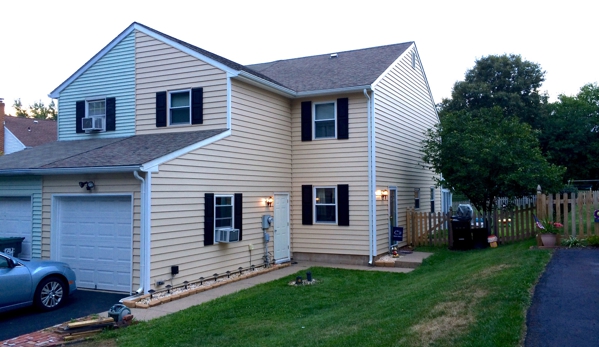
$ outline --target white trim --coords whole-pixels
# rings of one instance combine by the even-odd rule
[[[338,134],[337,133],[337,100],[332,101],[312,102],[312,140],[316,141],[319,140],[328,140],[337,139]],[[333,103],[334,119],[333,117],[334,123],[334,128],[335,136],[329,137],[316,137],[316,105],[330,104]],[[331,120],[326,120],[329,121]]]
[[[227,74],[227,105],[226,103],[227,111],[227,129],[231,129],[232,118],[231,109],[232,89],[231,82],[231,78],[229,74]]]
[[[294,90],[281,86],[277,84],[256,76],[246,71],[239,71],[234,77],[242,81],[252,85],[258,86],[276,93],[282,95],[289,97],[293,97],[297,95],[297,94]]]
[[[81,67],[66,80],[51,92],[48,95],[49,98],[56,99],[60,98],[60,94],[64,89],[78,78],[99,60],[103,57],[118,44],[125,38],[134,30],[136,23],[133,23],[106,46]]]
[[[366,88],[363,91],[364,95],[367,99],[367,132],[368,136],[367,140],[368,162],[368,210],[368,225],[369,253],[369,264],[374,266],[373,260],[374,256],[373,249],[374,238],[373,233],[374,208],[376,201],[375,188],[372,180],[373,170],[371,150],[372,144],[372,135],[371,130],[372,126],[371,115],[371,98]]]
[[[369,90],[373,89],[371,85],[366,85],[362,86],[357,86],[340,88],[328,89],[310,91],[298,92],[294,93],[295,98],[299,98],[315,96],[319,96],[336,94],[353,93],[360,93],[365,89]]]
[[[65,168],[39,169],[20,169],[12,170],[14,169],[0,170],[0,176],[13,175],[49,175],[72,174],[88,174],[111,173],[118,173],[131,172],[140,169],[140,166],[112,166],[108,167],[87,167]]]
[[[213,244],[220,244],[218,240],[217,239],[217,230],[221,228],[217,229],[216,224],[216,207],[217,209],[216,199],[220,197],[226,197],[224,198],[230,197],[231,199],[231,226],[225,227],[223,228],[234,228],[235,224],[235,194],[214,194],[213,201],[213,223],[214,227],[213,232]],[[221,206],[227,206],[225,205],[218,205]]]
[[[144,278],[140,278],[140,282],[144,285],[144,289],[149,290],[151,284],[150,280],[151,270],[151,233],[152,223],[151,225],[152,206],[151,202],[152,196],[152,173],[147,171],[146,176],[146,192],[145,196],[146,212],[145,220],[146,227],[146,231],[145,238],[146,236],[145,249],[146,255],[145,262],[146,272]]]
[[[315,224],[334,225],[338,225],[338,186],[336,185],[332,186],[328,185],[322,186],[312,186],[313,192],[313,199],[312,203],[313,207],[313,223]],[[329,222],[317,221],[317,212],[316,208],[317,206],[316,201],[317,197],[316,190],[319,189],[331,189],[331,188],[335,190],[335,222]],[[326,206],[330,206],[333,204],[323,204],[318,205]]]
[[[390,65],[387,68],[372,84],[372,89],[374,90],[378,84],[391,70],[395,68],[397,64],[401,61],[405,55],[411,52],[412,47],[415,47],[415,42],[412,42],[412,44]],[[428,81],[427,84],[428,86]]]
[[[376,181],[377,183],[376,174],[376,111],[376,93],[374,88],[372,92],[371,103],[371,109],[372,125],[370,130],[372,131],[371,138],[372,143],[371,145],[372,157],[371,161],[372,169],[371,167],[372,177],[372,188],[373,190],[371,196],[373,200],[373,226],[372,224],[373,232],[373,241],[372,245],[373,249],[373,254],[374,256],[378,255],[377,250],[377,242],[376,242],[378,234],[377,223],[377,207],[375,199]]]
[[[148,171],[157,172],[158,170],[158,166],[166,162],[188,153],[192,151],[200,148],[210,144],[227,137],[231,135],[231,131],[230,129],[212,137],[188,146],[146,163],[141,166],[142,171],[150,172]]]

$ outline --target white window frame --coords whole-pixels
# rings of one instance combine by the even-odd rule
[[[430,203],[431,201],[430,207],[431,213],[435,213],[436,207],[434,201],[435,203],[435,196],[436,194],[435,187],[430,187]]]
[[[338,191],[337,186],[313,186],[313,194],[314,198],[313,205],[314,216],[313,219],[314,224],[318,224],[337,225],[338,221]],[[317,205],[328,206],[335,206],[335,222],[329,221],[318,221],[317,218],[318,214],[317,213]],[[324,204],[317,203],[317,189],[330,189],[334,189],[335,195],[335,204]]]
[[[95,97],[93,98],[89,98],[85,100],[85,118],[98,117],[104,117],[103,128],[103,129],[99,131],[104,132],[106,131],[106,98],[104,97]],[[90,103],[99,102],[101,101],[104,102],[104,114],[100,115],[90,115]]]
[[[333,101],[314,102],[312,106],[312,139],[315,140],[324,140],[337,139],[338,134],[337,133],[337,103],[334,99]],[[334,114],[334,129],[335,135],[331,137],[316,137],[316,106],[319,105],[326,104],[330,104],[332,103],[333,104]],[[329,121],[331,120],[326,120]]]
[[[167,96],[167,116],[168,126],[182,126],[191,125],[192,119],[192,104],[191,106],[192,100],[191,89],[182,89],[180,90],[176,90],[168,91]],[[171,95],[174,94],[180,93],[184,93],[185,92],[189,93],[188,94],[189,100],[189,119],[188,123],[178,123],[172,124],[171,121],[172,118],[171,113]]]
[[[235,199],[233,194],[218,194],[220,195],[215,194],[214,197],[214,213],[213,211],[214,218],[213,222],[214,224],[213,239],[215,244],[219,243],[217,237],[217,230],[221,229],[222,228],[234,228],[235,222],[235,203],[234,199]],[[217,228],[216,224],[217,216],[216,209],[217,211],[217,206],[227,206],[225,205],[217,205],[217,198],[231,198],[231,226],[223,227],[219,227]]]

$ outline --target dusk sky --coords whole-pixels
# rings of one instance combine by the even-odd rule
[[[473,67],[476,59],[493,54],[516,53],[526,59],[540,64],[547,76],[541,91],[548,91],[552,101],[560,94],[573,95],[585,84],[599,81],[599,48],[596,29],[599,11],[599,2],[573,0],[569,2],[512,0],[497,2],[469,1],[383,1],[373,0],[357,2],[341,1],[174,1],[166,2],[144,1],[51,1],[5,0],[0,3],[0,36],[2,40],[0,59],[0,96],[8,106],[6,112],[15,114],[11,107],[15,99],[20,98],[26,107],[41,99],[47,105],[50,101],[47,95],[134,21],[138,22],[244,65],[249,64],[412,41],[416,43],[435,101],[450,97],[453,84],[464,77],[466,70]]]

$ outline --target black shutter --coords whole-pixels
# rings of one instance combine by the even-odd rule
[[[311,101],[306,101],[301,103],[301,141],[312,141],[312,105]]]
[[[191,124],[203,124],[203,88],[193,88],[191,94],[192,94],[191,99]]]
[[[349,186],[346,184],[341,184],[337,186],[338,210],[338,226],[349,226]]]
[[[86,101],[77,101],[76,104],[76,133],[85,133],[85,132],[82,128],[82,120],[85,116]]]
[[[313,225],[313,203],[312,193],[313,195],[312,185],[302,185],[302,225]]]
[[[115,131],[116,129],[116,111],[115,98],[113,97],[111,98],[106,98],[106,131]]]
[[[234,228],[239,230],[239,239],[241,242],[242,238],[242,225],[243,225],[242,221],[243,213],[242,208],[243,202],[241,193],[235,193],[234,196]]]
[[[348,98],[341,98],[337,100],[337,139],[348,139],[348,129],[349,131],[348,122]]]
[[[214,193],[205,193],[205,200],[204,223],[204,246],[210,245],[214,244]]]
[[[156,127],[166,127],[167,123],[167,92],[156,92]]]

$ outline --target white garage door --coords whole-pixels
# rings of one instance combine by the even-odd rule
[[[31,259],[32,223],[32,206],[30,197],[0,197],[0,237],[26,237],[22,244],[22,250],[19,257],[23,259]]]
[[[131,292],[132,268],[132,205],[130,196],[95,196],[91,197],[60,197],[57,204],[59,243],[59,260],[69,263],[77,275],[77,287],[126,292]]]

